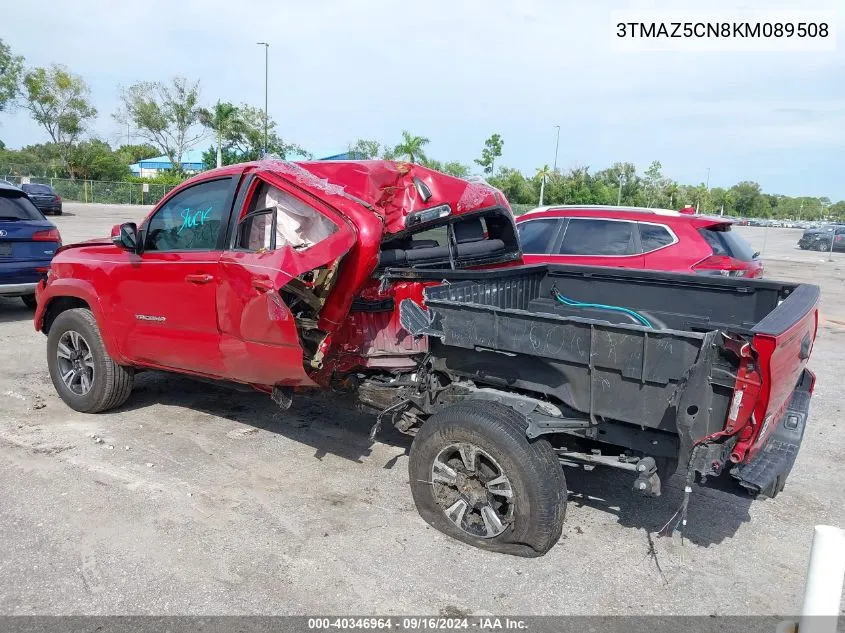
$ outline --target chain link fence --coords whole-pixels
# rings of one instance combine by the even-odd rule
[[[117,181],[104,181],[43,177],[1,176],[4,180],[18,186],[27,182],[50,185],[63,200],[88,203],[125,204],[133,204],[154,205],[170,191],[175,187],[171,185]]]

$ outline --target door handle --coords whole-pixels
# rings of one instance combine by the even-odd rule
[[[266,292],[274,290],[274,286],[273,281],[269,279],[256,278],[252,280],[252,284],[255,289],[262,292]]]
[[[210,282],[214,280],[213,276],[209,274],[200,274],[190,274],[185,277],[186,282],[197,284],[205,284]]]

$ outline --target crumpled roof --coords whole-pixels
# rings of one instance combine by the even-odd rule
[[[386,231],[393,234],[404,230],[407,216],[413,212],[446,204],[452,208],[453,215],[496,205],[507,204],[502,193],[485,182],[478,180],[470,181],[445,174],[411,163],[380,160],[352,161],[323,161],[291,162],[274,158],[266,158],[258,162],[259,168],[278,173],[319,197],[338,196],[369,205],[372,210],[384,218]],[[425,202],[421,199],[413,181],[414,177],[420,178],[432,192],[431,198]]]

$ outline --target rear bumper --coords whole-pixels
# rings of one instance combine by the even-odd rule
[[[765,445],[749,463],[738,465],[731,473],[741,485],[753,493],[773,497],[782,490],[800,449],[809,413],[810,401],[815,380],[813,373],[805,369],[795,389],[787,407]]]
[[[11,297],[34,294],[38,283],[31,283],[3,284],[0,284],[0,296],[11,296]]]
[[[54,201],[36,201],[38,200],[32,202],[37,208],[43,212],[62,211],[62,203]]]

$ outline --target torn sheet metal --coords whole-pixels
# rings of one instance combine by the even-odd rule
[[[259,168],[277,173],[318,197],[339,197],[362,204],[383,218],[387,234],[399,233],[405,229],[408,216],[416,212],[446,204],[457,214],[505,203],[502,193],[485,182],[476,179],[472,181],[444,174],[419,165],[409,163],[379,160],[361,161],[312,161],[296,163],[275,158],[266,158],[258,162]],[[414,176],[426,184],[432,195],[425,201],[414,184]]]

